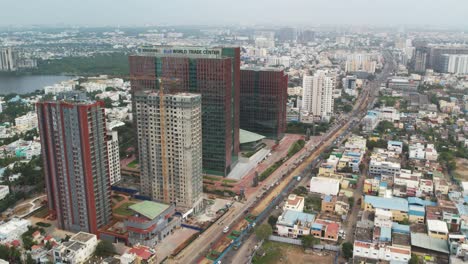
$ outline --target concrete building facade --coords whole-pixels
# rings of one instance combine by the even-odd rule
[[[120,157],[119,149],[118,132],[116,131],[110,131],[108,132],[107,141],[108,152],[109,168],[110,180],[110,184],[113,185],[121,180]]]
[[[336,77],[330,76],[328,72],[324,71],[318,71],[312,76],[304,76],[303,81],[302,112],[306,112],[315,116],[319,116],[322,118],[329,119],[333,114],[334,103],[333,96],[333,91],[335,87],[336,81]]]
[[[149,91],[135,92],[135,119],[137,128],[140,168],[141,193],[155,200],[185,208],[197,210],[202,204],[202,100],[200,95],[186,93],[164,94]]]

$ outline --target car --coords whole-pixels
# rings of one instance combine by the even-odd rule
[[[229,231],[229,226],[225,226],[223,230],[223,233],[228,233]]]

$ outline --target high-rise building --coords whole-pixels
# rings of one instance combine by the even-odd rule
[[[452,73],[457,74],[468,74],[468,55],[461,55],[447,54],[443,54],[442,57],[443,65],[442,72]]]
[[[444,59],[443,55],[445,54],[462,55],[468,54],[468,46],[464,45],[445,45],[443,46],[433,46],[429,47],[428,59],[427,66],[428,68],[433,69],[438,72],[443,72],[444,70]]]
[[[352,96],[356,96],[357,94],[356,90],[357,86],[356,81],[357,83],[357,77],[355,76],[347,76],[342,79],[342,81],[343,89],[345,93]]]
[[[283,70],[276,68],[247,68],[241,70],[240,85],[240,128],[263,135],[270,138],[281,139],[284,135],[286,128],[286,116],[287,94],[288,77]]]
[[[311,30],[305,30],[298,33],[297,42],[305,44],[303,43],[311,42],[315,40],[315,32]]]
[[[135,115],[138,137],[140,167],[141,193],[155,200],[185,208],[198,210],[202,205],[203,182],[202,177],[202,97],[196,94],[184,93],[166,94],[162,95],[158,92],[148,91],[142,91],[134,93]]]
[[[419,73],[423,73],[426,71],[427,59],[428,55],[428,51],[426,47],[417,47],[415,51],[414,62],[413,61],[414,66],[413,67],[414,71]]]
[[[275,36],[279,41],[283,42],[287,42],[296,40],[296,32],[294,28],[288,27],[283,27],[285,28],[281,28],[276,32]]]
[[[113,185],[121,181],[120,157],[119,149],[118,132],[116,131],[108,131],[107,140],[108,153],[109,167],[110,180],[110,184]]]
[[[131,86],[133,92],[145,90],[158,90],[160,85],[156,80],[161,79],[166,92],[185,92],[202,94],[203,164],[203,168],[206,173],[226,176],[237,162],[239,147],[239,98],[240,64],[240,48],[233,48],[221,47],[217,48],[193,47],[159,46],[153,47],[141,47],[137,55],[129,57]]]
[[[75,232],[82,231],[98,234],[98,229],[110,222],[112,216],[108,152],[106,136],[106,125],[104,109],[104,103],[99,101],[91,101],[82,93],[68,93],[59,95],[56,101],[41,101],[36,104],[41,142],[49,210],[52,215],[56,217],[59,228]]]
[[[350,71],[351,73],[358,72],[364,72],[368,73],[373,74],[375,73],[376,65],[376,59],[374,54],[362,54],[358,53],[360,54],[352,54],[347,56],[346,64],[345,67],[345,71],[349,73]]]
[[[0,71],[15,71],[17,68],[17,54],[12,48],[8,47],[6,48],[0,48]]]
[[[304,76],[303,81],[303,87],[302,106],[301,111],[311,114],[315,116],[319,116],[323,119],[329,119],[333,114],[334,103],[333,96],[333,91],[335,87],[336,81],[336,77],[326,71],[319,70],[312,76]]]

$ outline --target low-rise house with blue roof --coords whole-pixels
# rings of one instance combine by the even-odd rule
[[[428,200],[424,200],[420,198],[416,197],[408,197],[409,211],[408,213],[410,222],[415,223],[425,223],[425,207],[428,206],[436,206],[436,203]]]
[[[388,211],[392,211],[392,221],[403,221],[404,219],[408,219],[408,202],[406,199],[394,197],[390,198],[365,195],[363,203],[363,209],[367,211],[374,211],[378,208]]]
[[[315,215],[291,210],[285,210],[279,218],[276,224],[278,235],[280,236],[296,238],[299,236],[310,235],[311,229],[315,219]]]

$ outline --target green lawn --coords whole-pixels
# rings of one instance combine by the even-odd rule
[[[134,202],[128,202],[121,205],[121,206],[115,209],[114,208],[114,213],[118,214],[119,215],[126,216],[130,216],[134,214],[134,211],[128,209],[128,207],[136,203]]]
[[[46,206],[43,207],[35,212],[34,211],[34,216],[40,218],[45,218],[49,213],[48,207]]]
[[[136,160],[134,160],[128,164],[127,167],[132,168],[136,168],[136,166],[140,163]]]

